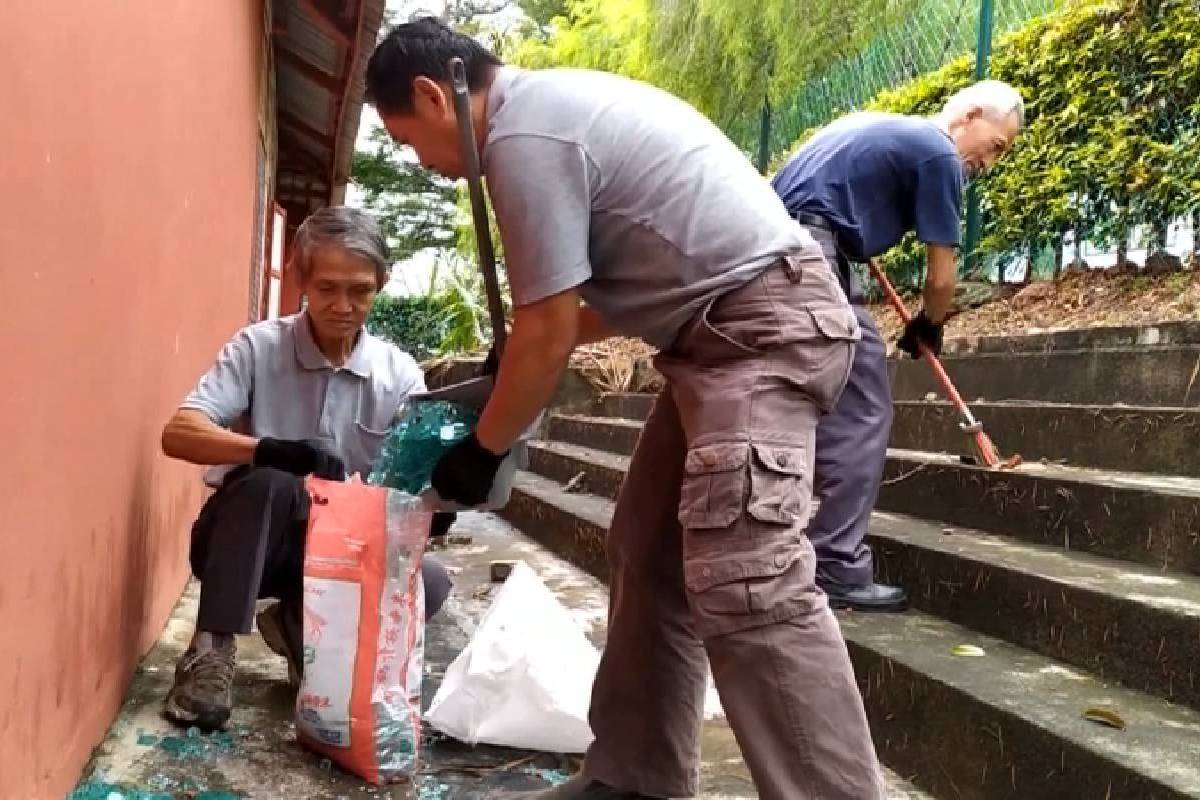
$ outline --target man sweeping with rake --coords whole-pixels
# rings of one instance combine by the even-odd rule
[[[881,484],[893,414],[885,344],[864,303],[864,292],[851,268],[851,262],[864,263],[893,247],[911,230],[926,247],[928,266],[921,311],[909,321],[896,346],[916,359],[923,344],[936,356],[941,350],[943,324],[951,310],[956,285],[962,192],[965,181],[982,173],[1010,148],[1024,122],[1024,103],[1015,88],[998,81],[982,81],[953,94],[940,114],[931,119],[871,112],[848,115],[816,133],[778,172],[772,183],[791,215],[809,230],[822,247],[854,309],[862,332],[847,385],[832,413],[822,417],[817,426],[814,495],[821,502],[807,530],[818,557],[817,581],[834,606],[865,611],[901,611],[909,601],[903,589],[874,582],[872,553],[865,541],[869,519]]]

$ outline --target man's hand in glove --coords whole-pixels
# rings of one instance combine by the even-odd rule
[[[482,505],[489,496],[499,467],[507,453],[495,454],[483,447],[473,431],[469,436],[456,444],[440,458],[434,467],[431,478],[431,486],[443,500],[454,502],[470,507]]]
[[[446,536],[457,519],[457,514],[453,512],[435,512],[432,516],[430,536],[436,538]]]
[[[943,341],[943,331],[944,323],[936,323],[930,320],[922,309],[918,314],[910,319],[897,343],[897,347],[915,359],[921,356],[919,345],[924,344],[935,356],[941,353]]]
[[[343,481],[346,477],[346,468],[341,458],[327,449],[322,443],[311,440],[285,440],[270,438],[262,438],[255,448],[253,466],[274,468],[303,477],[311,474],[321,479]]]

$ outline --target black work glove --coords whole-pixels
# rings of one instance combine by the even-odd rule
[[[453,512],[435,512],[432,516],[431,530],[430,535],[433,537],[442,537],[448,534],[450,529],[457,519],[457,514]]]
[[[897,343],[897,347],[915,359],[920,358],[919,344],[924,344],[935,356],[941,353],[943,341],[943,323],[935,323],[929,319],[923,309],[918,314],[910,319]]]
[[[455,502],[469,507],[483,505],[490,493],[499,467],[507,453],[495,455],[480,444],[473,431],[469,436],[457,443],[441,457],[434,467],[431,478],[431,486],[443,500]]]
[[[310,474],[322,479],[344,481],[346,477],[346,468],[341,458],[327,449],[322,443],[312,440],[285,440],[270,438],[262,438],[255,448],[253,466],[274,468],[304,477]]]

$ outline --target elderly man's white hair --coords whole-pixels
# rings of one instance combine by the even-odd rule
[[[984,80],[959,90],[948,99],[939,116],[947,123],[953,123],[974,108],[980,108],[986,117],[1001,123],[1011,115],[1016,115],[1019,128],[1023,128],[1025,123],[1025,108],[1023,99],[1018,91],[1008,83],[996,80]]]

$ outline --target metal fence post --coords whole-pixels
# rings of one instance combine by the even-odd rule
[[[964,250],[968,272],[975,270],[979,264],[978,244],[980,237],[980,202],[977,187],[973,182],[968,188],[967,205],[967,218]],[[992,43],[993,11],[993,0],[981,0],[978,30],[978,36],[975,71],[976,81],[985,79],[988,74]]]
[[[756,167],[761,174],[765,175],[768,167],[772,115],[770,103],[768,98],[764,98],[760,119],[758,150],[756,161]]]

